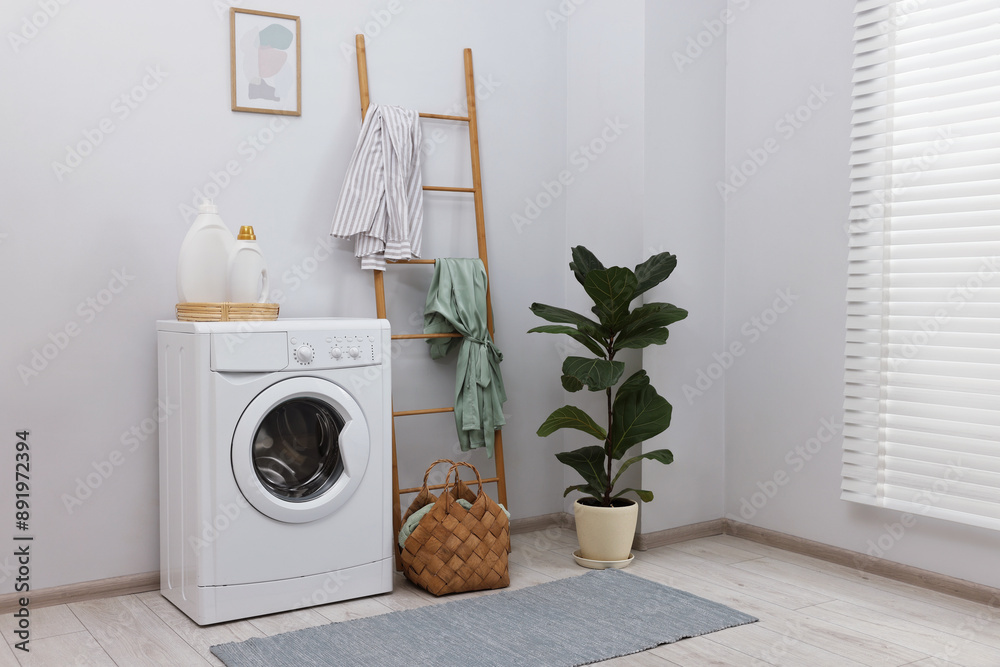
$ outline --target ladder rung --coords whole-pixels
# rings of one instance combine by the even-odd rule
[[[470,193],[474,193],[476,192],[475,188],[458,187],[446,186],[423,186],[423,190],[430,191],[464,192]]]
[[[409,416],[440,413],[454,412],[454,407],[449,407],[445,408],[436,408],[405,411],[393,411],[393,417]]]
[[[400,489],[399,494],[411,493],[415,493],[420,491],[423,487],[416,487],[414,488]],[[483,483],[495,483],[500,480],[496,477],[486,478],[482,479]],[[444,488],[445,484],[440,484],[436,485],[428,485],[428,490],[435,490]],[[478,483],[474,480],[462,480],[468,485]]]
[[[465,116],[460,116],[446,115],[426,113],[419,113],[419,116],[423,118],[427,118],[445,120],[451,120],[456,121],[469,122],[469,117]]]
[[[461,338],[463,334],[455,333],[434,333],[432,334],[402,334],[392,335],[391,339],[395,340],[404,339],[420,339],[443,338]]]
[[[435,264],[437,259],[402,259],[394,260],[388,259],[387,262],[391,264]]]

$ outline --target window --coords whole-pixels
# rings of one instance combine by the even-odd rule
[[[860,0],[856,6],[855,52],[851,165],[851,202],[842,499],[1000,529],[1000,0]]]

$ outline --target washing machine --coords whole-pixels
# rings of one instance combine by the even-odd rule
[[[390,330],[386,319],[306,319],[263,322],[200,323],[169,321],[157,322],[159,400],[164,416],[159,433],[161,593],[197,623],[203,625],[388,592],[392,589],[394,551],[391,530],[391,467]]]

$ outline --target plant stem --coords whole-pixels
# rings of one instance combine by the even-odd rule
[[[613,418],[613,406],[612,387],[607,387],[606,392],[607,396],[608,418],[607,436],[605,444],[605,450],[608,482],[604,491],[603,505],[606,507],[612,507],[611,496],[613,490],[611,482],[612,476],[612,440]],[[608,361],[614,361],[614,335],[608,340]]]
[[[608,411],[608,433],[605,445],[607,468],[607,474],[608,482],[605,489],[603,505],[606,507],[611,507],[611,499],[612,487],[611,483],[612,467],[612,456],[611,439],[613,414],[612,391],[610,387],[606,390],[607,395]]]

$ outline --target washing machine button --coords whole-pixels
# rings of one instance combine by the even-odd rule
[[[312,347],[308,345],[302,345],[295,350],[294,355],[297,362],[304,365],[312,362],[314,357],[314,351]]]

